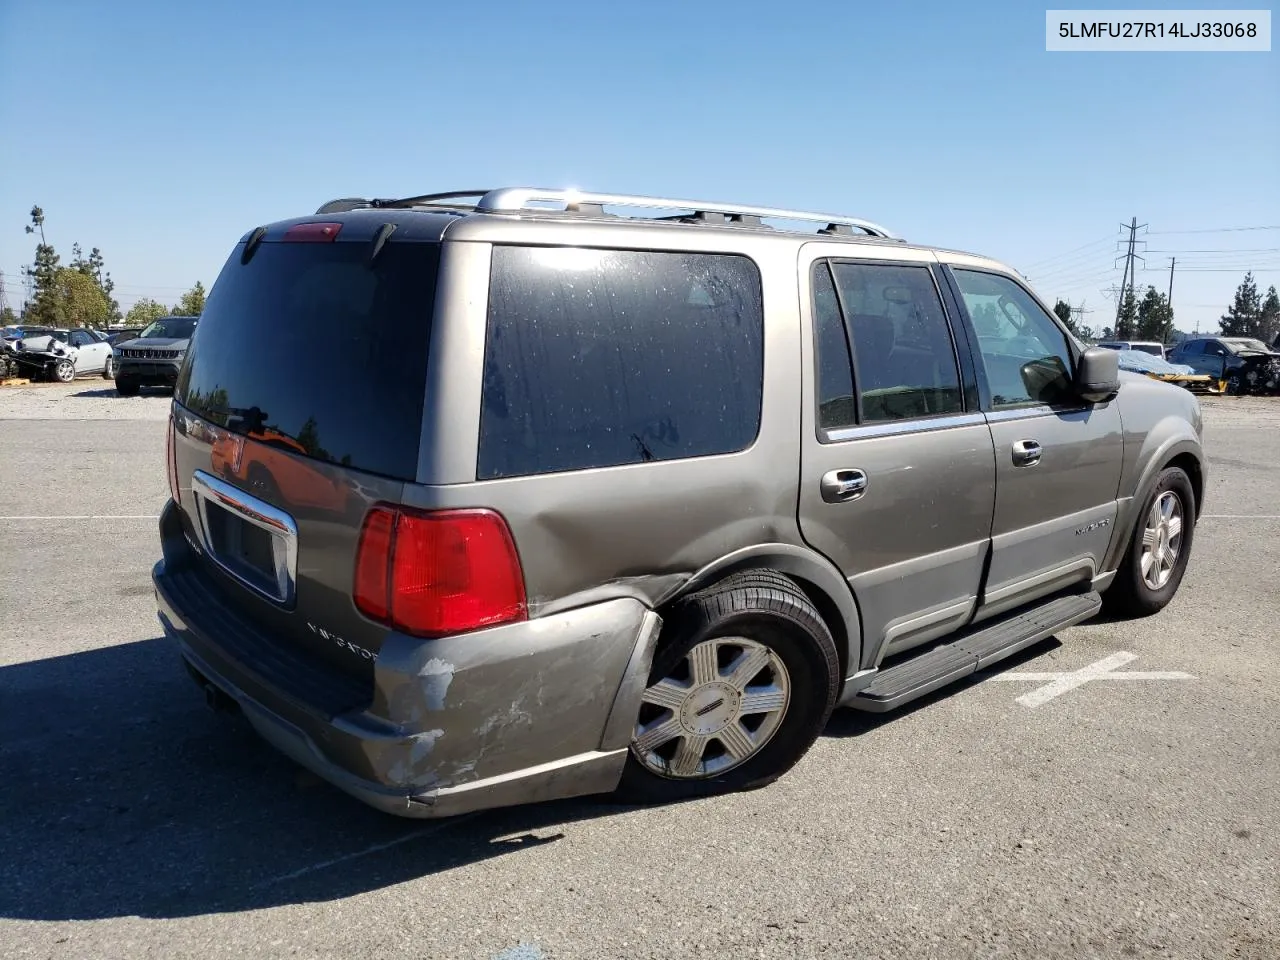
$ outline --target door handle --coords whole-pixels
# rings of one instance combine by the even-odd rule
[[[1039,462],[1042,451],[1041,446],[1037,440],[1017,440],[1013,445],[1012,455],[1015,466],[1032,466]]]
[[[829,503],[840,503],[858,499],[865,493],[868,483],[867,475],[861,469],[841,469],[827,472],[821,479],[820,488],[822,499]]]

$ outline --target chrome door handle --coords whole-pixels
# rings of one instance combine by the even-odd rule
[[[1015,466],[1031,466],[1039,462],[1042,452],[1041,445],[1036,440],[1020,440],[1013,444],[1012,458]]]
[[[822,499],[829,503],[847,502],[860,498],[866,491],[868,484],[867,474],[859,469],[841,469],[827,472],[821,479],[820,488]]]

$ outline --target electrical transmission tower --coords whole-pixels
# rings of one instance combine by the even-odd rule
[[[1145,260],[1136,253],[1136,230],[1145,228],[1148,224],[1138,225],[1135,216],[1129,224],[1121,224],[1122,228],[1129,230],[1127,245],[1127,250],[1124,256],[1125,264],[1125,270],[1117,300],[1117,306],[1115,326],[1115,337],[1120,338],[1131,335],[1132,331],[1120,331],[1120,325],[1126,294],[1126,286],[1129,293],[1133,293],[1136,278],[1135,271],[1135,260]]]

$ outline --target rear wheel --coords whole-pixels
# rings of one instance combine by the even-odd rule
[[[1194,533],[1196,507],[1193,487],[1185,471],[1178,467],[1170,467],[1161,472],[1153,489],[1144,500],[1125,555],[1116,576],[1104,599],[1109,611],[1120,616],[1139,617],[1157,613],[1171,601],[1179,586],[1188,562]]]
[[[826,724],[838,693],[839,661],[832,635],[816,609],[791,579],[771,571],[737,574],[682,601],[668,616],[662,645],[656,653],[618,792],[623,799],[645,802],[664,802],[767,785],[783,775],[805,754]]]

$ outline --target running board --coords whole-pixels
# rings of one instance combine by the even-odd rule
[[[1005,619],[962,632],[949,642],[879,672],[873,681],[856,695],[849,705],[856,709],[873,712],[890,711],[999,661],[1051,635],[1056,631],[1088,619],[1097,614],[1102,606],[1099,593],[1063,596]]]

